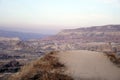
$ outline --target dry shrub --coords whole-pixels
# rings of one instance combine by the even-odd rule
[[[120,67],[120,58],[116,55],[117,54],[110,51],[107,51],[103,53],[105,53],[105,54],[112,63],[119,67]]]
[[[17,73],[13,75],[8,79],[10,80],[73,80],[72,78],[64,73],[65,69],[65,68],[64,64],[60,63],[58,59],[55,55],[58,53],[56,52],[51,52],[47,54],[41,58],[35,61],[30,64],[23,67],[20,71],[20,72]]]

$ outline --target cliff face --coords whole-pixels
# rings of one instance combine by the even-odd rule
[[[77,32],[75,33],[84,32],[107,32],[120,31],[120,25],[106,25],[104,26],[96,26],[84,28],[71,29],[67,29],[63,30],[58,34],[60,35],[61,34],[68,33],[72,33]]]
[[[107,25],[103,26],[97,26],[85,28],[71,29],[62,30],[61,32],[56,35],[59,36],[66,38],[64,39],[70,39],[68,40],[73,39],[78,39],[82,42],[87,42],[85,41],[90,42],[120,42],[120,37],[119,39],[120,35],[120,25]]]
[[[108,42],[116,43],[119,44],[120,42],[120,25],[106,25],[104,26],[96,26],[84,28],[71,29],[67,29],[63,30],[57,34],[58,35],[48,37],[40,40],[37,42],[43,43],[42,47],[43,45],[45,48],[46,44],[48,48],[52,48],[54,51],[54,49],[67,50],[75,49],[79,50],[77,49],[81,50],[79,49],[86,50],[95,50],[95,52],[98,48],[100,52],[103,49],[108,47]]]

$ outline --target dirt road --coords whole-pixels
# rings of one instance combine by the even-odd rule
[[[113,63],[111,63],[107,57],[102,53],[89,51],[81,50],[77,50],[79,51],[68,51],[60,52],[60,54],[58,54],[60,61],[66,65],[67,69],[67,73],[71,75],[75,80],[120,80],[120,68],[116,67]]]

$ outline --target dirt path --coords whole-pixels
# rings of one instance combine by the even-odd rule
[[[70,51],[60,52],[59,57],[60,61],[64,63],[65,63],[66,67],[68,68],[68,72],[66,73],[68,73],[76,80],[120,80],[120,68],[117,67],[107,59],[107,58],[103,53],[88,51],[81,50],[77,51]]]

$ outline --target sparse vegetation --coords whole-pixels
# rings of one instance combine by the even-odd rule
[[[11,76],[10,76],[9,80],[73,80],[72,77],[71,77],[66,74],[65,73],[65,68],[64,64],[60,63],[56,55],[58,53],[56,52],[51,52],[47,54],[41,58],[23,67],[22,68],[20,71],[21,72],[16,73]]]
[[[1,67],[0,65],[0,73],[8,73],[6,72],[11,73],[9,72],[13,73],[18,71],[22,65],[17,61],[15,60],[13,60],[9,62],[5,64],[4,63]]]
[[[109,60],[118,66],[119,68],[120,66],[120,57],[119,53],[120,55],[118,48],[119,47],[113,47],[110,41],[109,44],[110,51],[103,52],[109,57],[107,58],[111,59]]]

